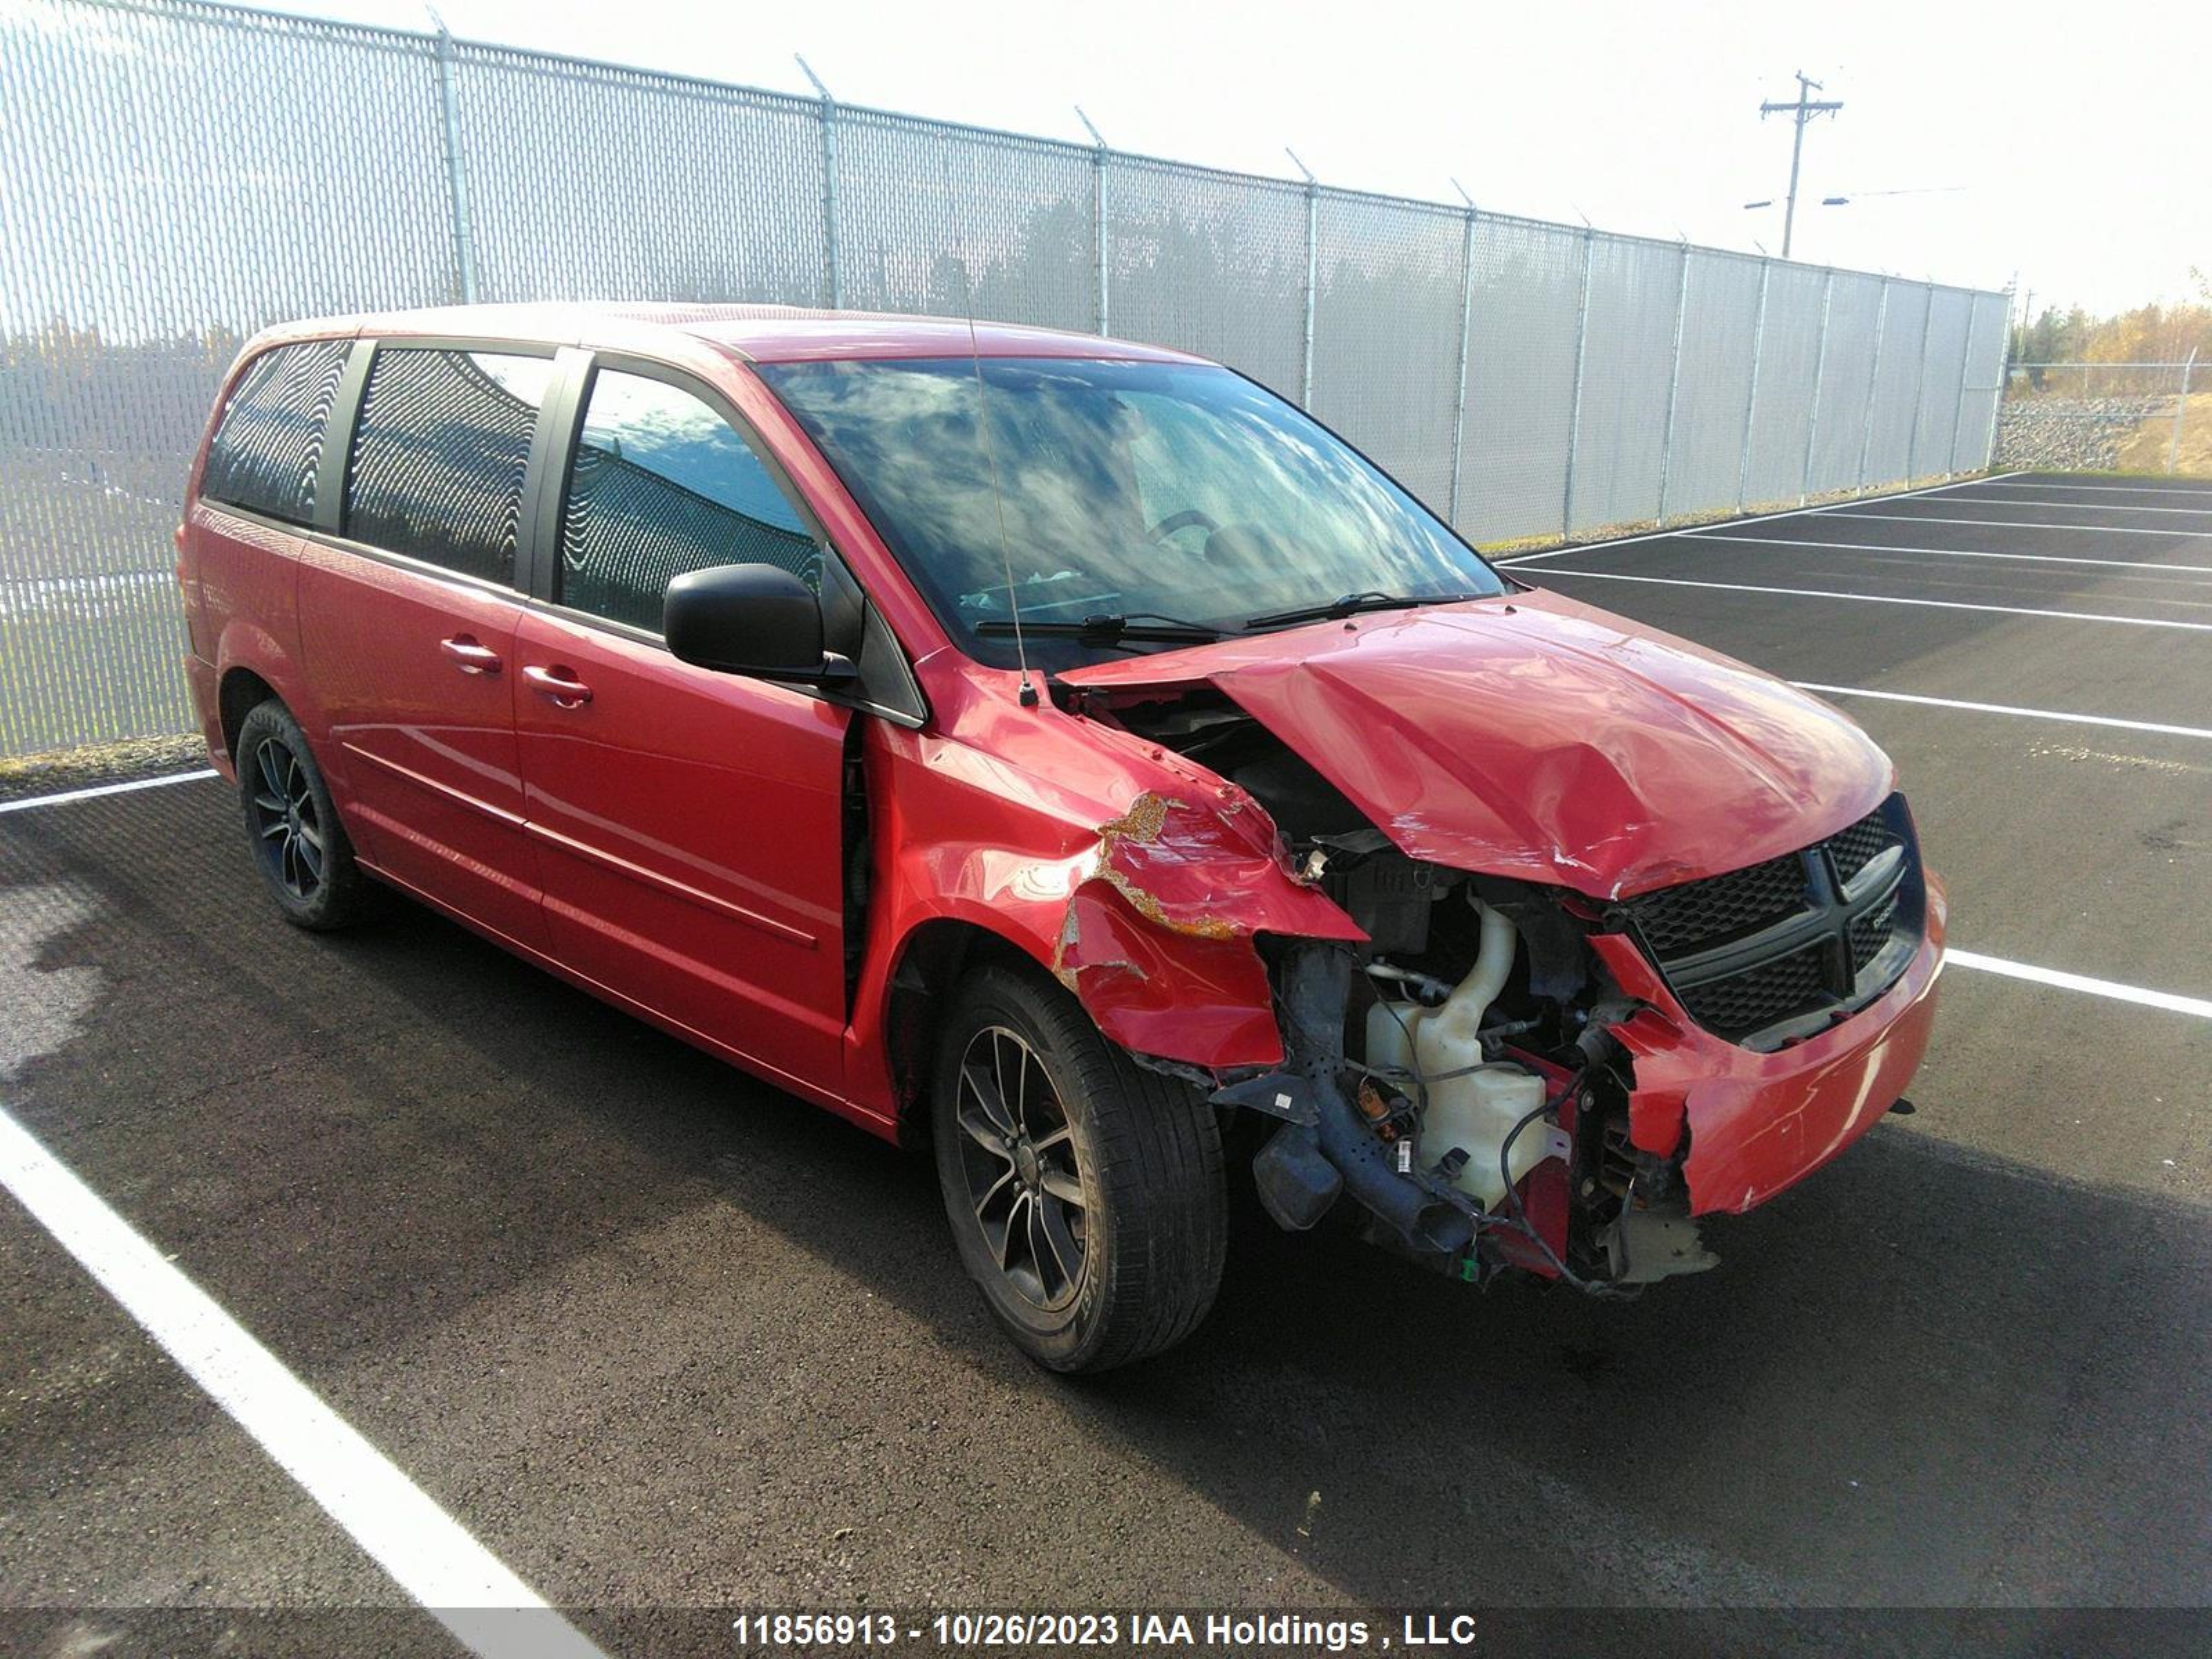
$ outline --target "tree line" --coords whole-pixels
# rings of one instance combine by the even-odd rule
[[[2194,351],[2204,374],[2203,385],[2212,390],[2212,282],[2201,270],[2191,270],[2197,297],[2173,303],[2152,302],[2106,316],[2094,316],[2078,305],[2063,311],[2052,306],[2012,330],[2008,365],[2181,363]],[[2025,376],[2039,391],[2047,384],[2073,385],[2071,376],[2049,376],[2041,368],[2026,368]]]

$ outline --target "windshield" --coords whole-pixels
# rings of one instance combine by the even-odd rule
[[[1227,631],[1358,596],[1361,606],[1502,593],[1504,582],[1440,521],[1348,447],[1290,404],[1229,370],[1208,365],[1006,358],[982,360],[994,455],[980,441],[975,361],[959,359],[758,364],[757,372],[808,431],[955,638],[972,657],[1001,666],[1016,662],[999,510],[1031,662],[1051,668]],[[1083,624],[1128,618],[1126,629]]]

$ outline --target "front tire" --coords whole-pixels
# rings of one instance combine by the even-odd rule
[[[334,930],[359,921],[367,905],[366,882],[303,732],[283,704],[270,698],[252,708],[240,725],[234,757],[250,853],[277,908],[294,925],[313,931]]]
[[[1212,1307],[1225,1258],[1226,1205],[1217,1117],[1185,1085],[1140,1068],[1101,1036],[1071,995],[1039,976],[991,966],[969,976],[957,995],[943,1032],[932,1098],[935,1158],[949,1218],[962,1259],[994,1316],[1018,1346],[1043,1365],[1065,1372],[1100,1371],[1159,1353],[1188,1336]]]

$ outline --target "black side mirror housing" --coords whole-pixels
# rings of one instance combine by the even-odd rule
[[[762,562],[707,567],[679,574],[668,584],[664,602],[663,633],[669,648],[678,659],[714,671],[786,682],[828,685],[849,682],[856,672],[849,659],[825,650],[822,612],[817,596],[799,577],[779,567]]]

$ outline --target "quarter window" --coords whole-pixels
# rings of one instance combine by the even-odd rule
[[[550,359],[465,350],[379,347],[371,371],[348,466],[344,532],[348,538],[489,580],[506,582],[513,579],[522,494],[534,424],[554,368]]]
[[[213,438],[201,487],[204,497],[297,525],[309,525],[314,514],[316,483],[328,420],[351,342],[335,339],[277,347],[258,356],[240,375]]]
[[[593,376],[562,514],[560,603],[656,633],[660,630],[665,590],[672,577],[693,569],[728,563],[765,562],[789,570],[819,591],[822,550],[753,449],[722,416],[697,396],[657,379],[604,369]]]

